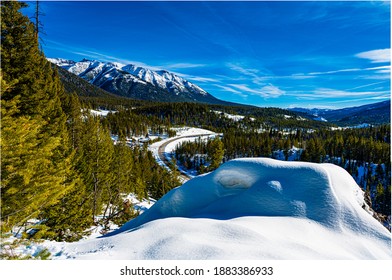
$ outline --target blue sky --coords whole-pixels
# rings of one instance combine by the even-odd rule
[[[42,35],[44,51],[47,57],[53,57],[80,60],[84,58],[135,64],[156,69],[165,69],[178,74],[195,83],[216,97],[224,100],[265,107],[319,107],[338,108],[354,106],[390,99],[390,3],[379,1],[345,2],[125,2],[73,2],[41,2],[43,28],[46,34]],[[30,14],[34,4],[23,11]]]

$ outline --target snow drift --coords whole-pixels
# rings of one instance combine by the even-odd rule
[[[196,178],[171,191],[140,216],[130,221],[117,231],[105,237],[91,241],[79,246],[77,252],[64,254],[68,257],[87,258],[142,259],[314,259],[391,259],[390,233],[366,211],[363,193],[349,174],[340,167],[330,164],[319,164],[296,162],[286,162],[262,158],[233,160],[223,165],[216,171]]]

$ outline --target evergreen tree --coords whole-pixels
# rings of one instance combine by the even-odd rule
[[[55,204],[44,208],[40,217],[43,221],[42,225],[44,226],[36,237],[44,237],[48,239],[53,239],[59,241],[75,241],[80,239],[84,235],[86,235],[86,230],[93,225],[92,218],[91,195],[89,196],[88,190],[86,184],[78,177],[75,182],[75,188],[73,188],[69,191]]]
[[[88,192],[92,199],[92,220],[95,221],[95,217],[101,213],[103,205],[109,201],[111,188],[114,181],[113,173],[111,172],[111,168],[114,152],[113,144],[108,131],[100,123],[98,118],[92,116],[88,116],[85,121],[81,139],[82,145],[81,149],[82,153],[79,163],[79,169],[88,188]]]
[[[74,179],[72,167],[72,154],[69,148],[68,137],[66,126],[66,117],[62,109],[61,99],[64,95],[64,91],[60,82],[38,47],[33,25],[28,18],[22,15],[19,10],[24,5],[16,1],[2,1],[1,6],[1,52],[3,88],[2,93],[2,181],[1,191],[2,195],[2,225],[9,228],[13,226],[22,224],[30,218],[37,217],[43,208],[54,204],[69,190],[74,186]]]
[[[386,192],[382,184],[379,182],[376,187],[376,191],[374,203],[373,208],[378,212],[384,212],[385,210],[385,196]]]
[[[219,167],[222,161],[224,154],[224,147],[222,142],[219,137],[215,137],[215,139],[209,143],[210,145],[209,150],[210,150],[209,154],[211,159],[211,162],[210,169],[213,170]]]

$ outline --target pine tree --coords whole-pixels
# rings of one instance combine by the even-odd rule
[[[82,147],[81,148],[82,153],[78,168],[83,176],[83,180],[87,186],[89,195],[92,197],[92,220],[95,221],[95,217],[101,213],[103,205],[109,201],[110,193],[114,180],[113,173],[111,172],[111,168],[114,152],[113,144],[108,131],[100,123],[98,118],[91,116],[87,116],[84,125],[81,142]]]
[[[379,182],[376,187],[376,192],[375,199],[373,204],[374,204],[373,208],[378,212],[384,212],[385,208],[385,194],[386,192],[381,182]]]
[[[216,137],[214,140],[209,143],[209,154],[211,161],[210,169],[213,170],[217,168],[218,168],[222,161],[224,154],[224,147],[222,141],[218,138],[220,137]]]
[[[36,237],[44,237],[48,239],[53,239],[59,241],[74,241],[79,240],[82,236],[86,234],[86,230],[93,225],[92,218],[91,220],[92,213],[91,200],[86,186],[80,178],[75,178],[75,187],[62,196],[56,204],[44,208],[40,217],[43,221],[42,225],[44,226]]]
[[[2,1],[1,6],[1,34],[2,86],[2,134],[1,138],[2,152],[2,179],[1,194],[2,206],[1,213],[2,226],[9,228],[15,225],[20,225],[30,218],[37,217],[43,208],[54,204],[69,190],[74,186],[72,164],[72,154],[69,148],[68,137],[66,126],[66,117],[62,110],[60,98],[65,93],[60,82],[43,55],[39,50],[33,24],[18,10],[24,5],[16,1]]]

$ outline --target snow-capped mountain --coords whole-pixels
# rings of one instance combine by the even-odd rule
[[[206,96],[208,93],[196,85],[180,77],[165,70],[153,71],[149,69],[137,66],[131,64],[123,67],[122,69],[127,72],[145,81],[174,93],[177,95],[183,92],[188,92],[196,95],[198,94]]]
[[[54,58],[47,59],[53,63],[84,79],[90,83],[115,94],[128,97],[147,100],[172,101],[186,101],[212,103],[223,103],[223,101],[217,99],[198,86],[190,82],[179,76],[164,70],[155,71],[144,67],[137,66],[132,64],[126,65],[120,63],[110,62],[105,63],[100,61],[83,59],[82,61],[77,62],[70,60]]]

